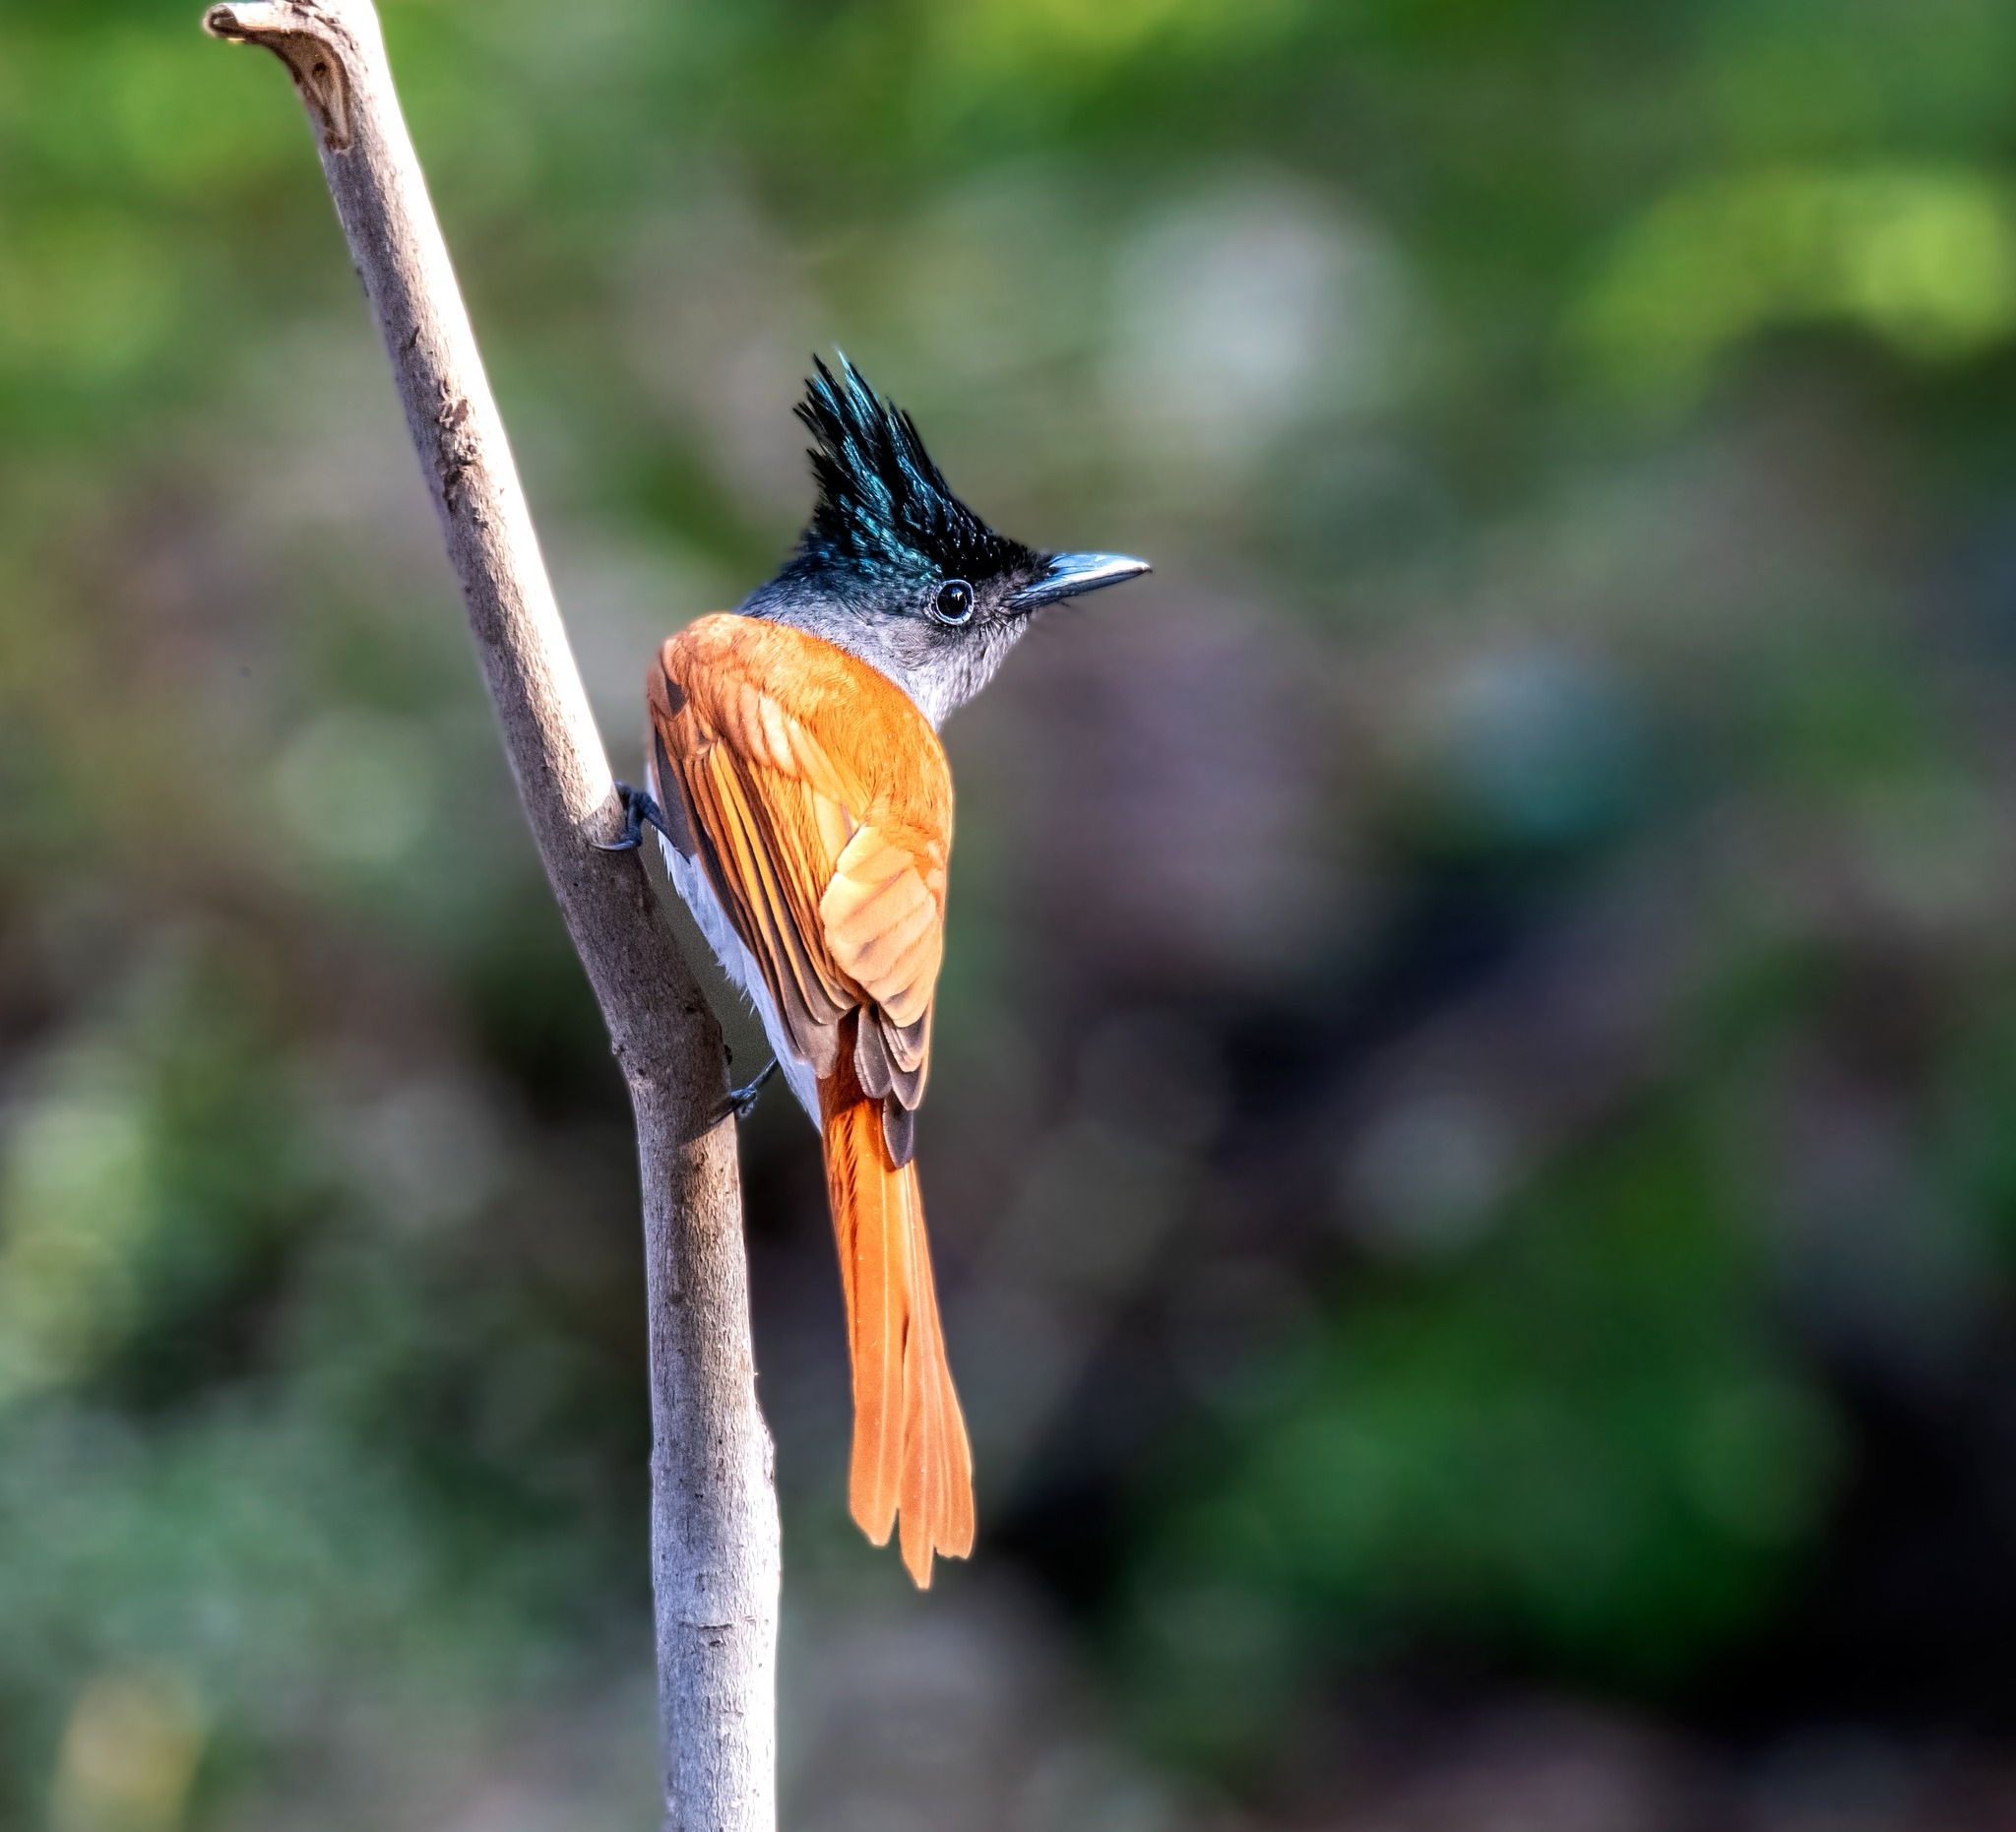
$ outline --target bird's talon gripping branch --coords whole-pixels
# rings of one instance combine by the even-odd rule
[[[755,1108],[764,1086],[778,1070],[781,1061],[774,1056],[769,1064],[746,1084],[730,1090],[721,1110],[721,1117],[733,1117],[738,1123],[746,1121]]]
[[[624,816],[624,826],[616,840],[609,843],[597,843],[596,850],[607,853],[624,853],[638,850],[642,844],[644,828],[647,824],[665,832],[663,813],[651,794],[618,780],[614,785]]]

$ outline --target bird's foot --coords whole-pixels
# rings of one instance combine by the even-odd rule
[[[731,1090],[726,1098],[721,1112],[722,1117],[731,1116],[738,1122],[746,1121],[756,1106],[764,1086],[780,1066],[778,1058],[774,1057],[769,1064],[745,1085]]]
[[[597,845],[596,849],[607,853],[620,853],[638,850],[642,844],[644,827],[648,824],[662,832],[667,832],[662,811],[650,793],[619,781],[614,785],[624,817],[624,826],[615,842]]]

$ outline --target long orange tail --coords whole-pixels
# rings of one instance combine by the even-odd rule
[[[902,1558],[917,1586],[928,1587],[934,1553],[963,1557],[971,1551],[975,1530],[971,1453],[944,1348],[914,1163],[895,1168],[885,1143],[880,1102],[861,1095],[849,1048],[843,1047],[835,1075],[820,1085],[826,1175],[849,1318],[854,1410],[850,1494],[851,1516],[874,1545],[885,1544],[900,1513]]]

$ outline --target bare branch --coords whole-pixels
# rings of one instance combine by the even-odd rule
[[[678,1832],[769,1832],[774,1823],[774,1684],[779,1584],[779,1532],[768,1436],[756,1404],[733,1125],[720,1115],[725,1085],[720,1035],[636,857],[593,850],[618,827],[610,772],[551,591],[498,411],[400,108],[371,0],[260,0],[211,7],[204,24],[214,35],[270,48],[286,64],[316,126],[325,175],[354,262],[383,334],[410,429],[436,506],[526,812],[555,896],[598,1001],[632,1097],[642,1168],[654,1422],[652,1549],[668,1829]]]

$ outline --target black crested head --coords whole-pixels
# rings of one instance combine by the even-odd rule
[[[810,453],[819,498],[796,550],[778,574],[741,600],[740,615],[789,624],[844,649],[901,685],[934,726],[983,686],[1040,609],[1149,571],[1146,562],[1110,552],[1040,552],[994,532],[953,494],[907,413],[875,395],[860,373],[842,356],[838,376],[820,360],[796,414],[817,442]]]
[[[838,378],[820,358],[795,413],[817,442],[809,454],[818,489],[818,502],[787,573],[841,586],[852,579],[862,585],[943,579],[979,581],[1034,574],[1045,557],[990,529],[952,492],[908,413],[875,394],[860,372],[843,354]]]

